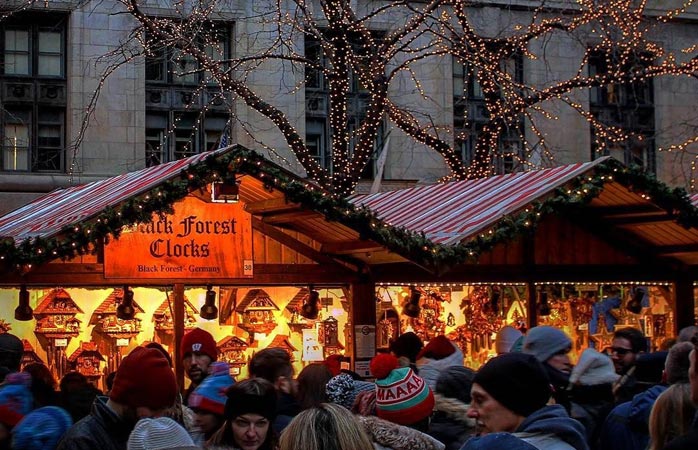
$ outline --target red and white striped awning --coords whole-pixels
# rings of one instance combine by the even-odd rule
[[[227,151],[229,149],[221,149],[195,155],[191,157],[155,166],[82,185],[56,190],[0,218],[0,237],[12,237],[18,242],[35,237],[50,237],[59,233],[63,227],[91,218],[110,206],[115,206],[122,202],[149,190],[166,181],[180,176],[182,170],[193,164],[203,160],[210,155]]]
[[[492,226],[503,217],[525,208],[530,203],[540,199],[574,178],[583,174],[609,158],[605,157],[591,162],[574,164],[548,169],[514,173],[473,180],[452,182],[441,184],[430,185],[373,194],[353,196],[350,200],[353,204],[366,206],[385,222],[393,226],[402,227],[415,232],[423,232],[427,238],[434,242],[449,245],[463,241]]]

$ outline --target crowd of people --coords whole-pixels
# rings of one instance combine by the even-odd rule
[[[177,384],[171,355],[159,344],[151,343],[134,348],[109,378],[104,395],[73,371],[56,383],[46,366],[31,363],[20,370],[23,343],[10,333],[0,335],[0,449],[90,450],[236,449],[241,450],[553,450],[677,450],[698,448],[698,327],[687,327],[662,351],[649,352],[647,339],[635,328],[616,329],[609,349],[585,348],[574,365],[571,360],[572,340],[562,330],[548,326],[533,327],[526,334],[508,325],[499,331],[495,344],[497,354],[476,370],[464,366],[462,349],[443,335],[424,343],[413,333],[402,334],[390,345],[390,352],[380,353],[370,361],[370,381],[341,366],[339,355],[307,366],[295,376],[289,353],[280,348],[266,348],[255,353],[248,363],[249,378],[235,381],[226,362],[219,361],[215,340],[207,331],[196,328],[183,336],[179,357],[190,384],[182,395]]]

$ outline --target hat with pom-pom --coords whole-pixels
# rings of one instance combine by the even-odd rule
[[[0,388],[0,423],[10,428],[14,427],[22,418],[32,410],[33,404],[33,397],[30,390],[31,382],[31,376],[24,371],[19,373],[11,373],[5,379],[4,383]]]
[[[370,391],[375,391],[376,385],[370,382],[355,380],[348,374],[339,374],[328,381],[326,388],[326,392],[329,400],[351,410],[356,398],[361,392]]]
[[[430,416],[434,407],[434,396],[424,379],[416,375],[410,367],[399,367],[398,359],[392,354],[379,354],[371,360],[370,367],[371,372],[376,378],[376,416],[401,425],[412,425]]]
[[[65,409],[54,406],[47,406],[36,409],[25,416],[12,431],[12,449],[19,450],[52,450],[56,448],[60,440],[67,430],[72,426],[73,422],[71,417]]]
[[[229,364],[225,362],[214,362],[210,367],[211,372],[190,395],[188,401],[188,406],[195,410],[201,410],[216,414],[223,416],[227,399],[226,390],[236,382],[229,374],[230,368]]]

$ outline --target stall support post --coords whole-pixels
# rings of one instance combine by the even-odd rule
[[[180,283],[175,284],[173,293],[174,295],[173,316],[174,328],[174,351],[173,360],[175,368],[175,373],[177,384],[180,388],[180,392],[184,392],[184,370],[182,360],[179,355],[181,354],[181,342],[184,332],[184,284]]]
[[[538,310],[537,293],[535,283],[530,281],[526,283],[527,295],[527,326],[529,330],[537,325],[538,317]]]
[[[360,281],[351,284],[351,314],[353,330],[353,352],[352,356],[353,364],[353,370],[363,376],[369,376],[368,371],[368,365],[371,358],[375,356],[376,340],[376,289],[374,281]]]
[[[693,280],[686,277],[682,277],[675,281],[674,299],[675,323],[676,329],[675,331],[678,335],[678,331],[687,326],[695,325],[696,320],[695,315],[695,302],[694,295]]]

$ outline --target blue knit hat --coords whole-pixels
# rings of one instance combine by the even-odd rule
[[[54,406],[47,406],[35,410],[31,412],[22,419],[12,431],[12,448],[16,450],[53,450],[57,447],[58,443],[64,434],[72,425],[72,420],[70,416],[64,409]]]
[[[558,353],[563,351],[566,353],[570,351],[572,346],[572,340],[561,330],[551,326],[539,326],[531,328],[524,338],[522,352],[528,354],[535,356],[538,361],[544,363],[553,356]]]
[[[229,364],[225,362],[213,362],[210,367],[211,372],[191,394],[188,400],[188,406],[193,409],[198,409],[223,416],[227,398],[226,391],[236,381],[229,375]]]
[[[33,397],[30,390],[31,380],[31,376],[25,372],[12,373],[7,376],[4,383],[0,388],[0,422],[9,428],[13,427],[27,414],[32,410],[33,404]]]

